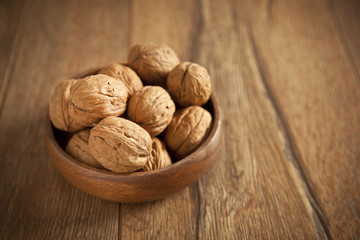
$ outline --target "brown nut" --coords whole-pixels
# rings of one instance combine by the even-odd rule
[[[119,117],[109,116],[100,121],[90,132],[89,146],[91,155],[106,168],[115,172],[126,173],[135,171],[142,168],[150,158],[152,146],[152,140],[148,132],[136,124],[130,121]]]
[[[51,121],[56,128],[65,131],[70,132],[74,132],[79,130],[83,128],[83,126],[72,119],[69,114],[69,110],[70,104],[69,106],[70,91],[71,87],[79,80],[71,79],[69,80],[65,80],[56,86],[51,95],[50,103],[49,108],[49,116]]]
[[[169,148],[174,154],[177,159],[182,158],[194,151],[207,136],[211,126],[212,118],[209,112],[201,107],[197,106],[191,106],[175,112],[174,116],[170,124],[167,128],[164,133],[164,139],[166,143]]]
[[[70,117],[80,125],[84,127],[92,127],[102,119],[108,116],[117,116],[123,114],[126,109],[128,96],[128,92],[124,83],[106,75],[100,74],[96,75],[92,75],[77,81],[72,87],[70,92],[70,96],[68,101],[70,105],[69,111]]]
[[[171,165],[172,163],[171,158],[167,150],[164,142],[159,139],[155,137],[153,138],[151,156],[144,167],[143,168],[144,171],[149,171],[164,168]]]
[[[148,84],[164,86],[166,83],[166,79],[170,71],[179,63],[179,59],[176,53],[169,47],[165,45],[143,44],[135,44],[130,50],[128,57],[128,63],[131,68],[134,69],[143,81]]]
[[[205,68],[195,63],[187,62],[183,62],[176,66],[169,74],[167,80],[167,86],[170,94],[173,98],[175,102],[182,106],[198,105],[199,106],[205,104],[209,100],[211,93],[211,83],[209,74]]]
[[[65,151],[70,155],[81,162],[82,162],[96,168],[102,169],[102,165],[90,154],[89,149],[88,143],[90,135],[90,128],[89,130],[88,128],[83,130],[76,133],[71,137],[66,146]]]
[[[139,76],[129,67],[119,64],[114,63],[116,64],[111,64],[106,66],[99,71],[99,74],[104,74],[115,78],[120,80],[124,83],[128,90],[130,96],[131,96],[137,91],[143,88],[143,85],[141,80]]]
[[[167,91],[161,87],[157,86],[147,86],[135,93],[135,95],[130,98],[128,105],[127,114],[130,120],[135,122],[148,131],[151,136],[155,136],[161,133],[167,127],[170,122],[175,111],[175,105]]]

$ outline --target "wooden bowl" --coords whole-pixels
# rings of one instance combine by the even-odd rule
[[[206,139],[193,153],[165,168],[146,172],[137,172],[125,174],[116,173],[106,170],[97,169],[82,163],[73,158],[64,151],[64,147],[69,139],[71,134],[60,131],[53,127],[48,114],[46,116],[44,136],[47,149],[50,157],[57,170],[72,184],[79,189],[89,194],[99,198],[116,202],[130,203],[151,201],[163,198],[184,188],[195,181],[207,171],[213,164],[217,157],[219,150],[222,131],[221,112],[216,98],[212,95],[208,103],[204,107],[213,115],[213,122],[211,131]],[[94,68],[78,74],[73,78],[81,78],[98,72],[100,68]]]

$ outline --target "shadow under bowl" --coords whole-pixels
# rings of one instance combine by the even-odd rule
[[[221,113],[218,102],[213,94],[207,104],[203,107],[209,111],[213,118],[212,126],[208,136],[195,151],[186,157],[177,161],[170,166],[162,169],[144,172],[136,172],[124,174],[94,168],[78,161],[65,152],[64,148],[71,135],[67,133],[57,130],[52,124],[47,113],[46,115],[44,136],[46,145],[50,158],[57,169],[66,180],[79,189],[89,194],[102,199],[117,202],[130,203],[151,201],[163,198],[184,188],[201,177],[204,173],[208,171],[215,161],[220,148],[222,129]],[[81,78],[95,73],[101,68],[94,68],[74,76],[74,78]]]

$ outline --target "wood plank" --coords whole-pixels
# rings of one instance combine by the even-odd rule
[[[9,79],[12,73],[13,68],[18,51],[21,37],[22,37],[23,29],[19,28],[20,23],[21,19],[24,22],[27,17],[27,10],[24,5],[24,1],[15,1],[7,0],[0,2],[0,111],[5,97]]]
[[[286,1],[273,1],[271,6],[260,6],[249,1],[248,9],[244,8],[238,16],[245,16],[253,34],[254,45],[258,55],[258,62],[263,72],[265,83],[279,113],[280,118],[289,137],[289,146],[295,155],[295,159],[306,178],[308,187],[313,198],[312,204],[326,234],[328,238],[339,239],[357,239],[360,235],[360,190],[359,174],[360,170],[359,152],[360,140],[360,113],[359,109],[360,95],[360,83],[356,77],[356,70],[351,64],[351,60],[339,35],[339,29],[326,1],[295,1],[290,4]],[[251,9],[259,9],[252,15]],[[352,26],[359,26],[359,22],[354,22]],[[346,31],[359,32],[354,28]],[[357,53],[352,52],[353,56],[357,59]],[[352,21],[358,21],[353,18],[348,18]]]
[[[333,15],[334,23],[336,30],[344,52],[347,56],[348,64],[353,68],[353,72],[358,80],[360,81],[360,28],[360,2],[354,0],[348,1],[330,0],[328,6],[329,4],[329,10],[331,15]]]
[[[127,33],[129,6],[125,3],[114,1],[101,2],[97,1],[35,1],[30,2],[28,10],[30,17],[26,24],[18,55],[10,80],[7,95],[0,117],[0,195],[2,200],[0,204],[0,239],[118,239],[119,204],[102,201],[79,191],[66,182],[55,169],[48,156],[43,140],[43,123],[48,104],[50,91],[55,85],[57,81],[68,77],[79,70],[107,62],[118,61],[126,58],[128,44]],[[114,30],[121,27],[121,31]]]
[[[276,111],[262,80],[262,74],[257,63],[247,24],[242,17],[237,15],[245,7],[242,2],[235,6],[214,1],[210,2],[203,1],[199,14],[203,17],[203,27],[199,43],[199,62],[208,68],[212,77],[213,90],[219,97],[224,116],[225,131],[223,145],[219,159],[212,169],[199,181],[200,202],[199,235],[201,239],[301,239],[327,238],[307,196],[307,191],[298,169],[293,166],[294,157],[289,149],[287,137]]]
[[[360,95],[358,71],[358,16],[349,1],[341,8],[339,2],[317,1],[236,1],[229,3],[198,1],[173,2],[157,1],[105,1],[26,1],[20,18],[16,8],[22,2],[13,2],[4,8],[14,11],[13,19],[20,19],[19,25],[14,21],[5,37],[8,48],[0,50],[0,64],[4,59],[8,84],[2,96],[6,97],[0,112],[0,239],[123,239],[139,238],[182,239],[197,238],[212,239],[227,238],[231,239],[272,238],[282,239],[355,238],[360,235],[359,204],[360,112],[358,106]],[[163,200],[140,204],[115,204],[93,198],[75,189],[60,176],[50,162],[42,140],[42,123],[50,91],[56,82],[80,70],[99,64],[126,59],[129,46],[135,43],[149,41],[169,43],[183,59],[198,62],[209,69],[214,88],[223,109],[225,130],[220,157],[210,172],[188,188]],[[8,41],[18,31],[15,44]]]
[[[120,226],[119,235],[121,239],[191,239],[195,238],[197,229],[196,222],[196,216],[198,204],[198,196],[196,183],[191,185],[191,186],[164,199],[152,202],[136,204],[121,204],[120,217]]]
[[[148,203],[138,204],[121,204],[120,232],[119,234],[122,239],[192,239],[196,237],[197,228],[196,224],[198,204],[198,194],[197,183],[163,200]],[[188,0],[186,1],[132,1],[131,14],[131,31],[130,41],[131,45],[142,42],[164,43],[170,45],[178,54],[181,59],[186,60],[191,59],[194,51],[191,39],[197,34],[197,28],[199,19],[197,15],[196,4],[194,1]]]

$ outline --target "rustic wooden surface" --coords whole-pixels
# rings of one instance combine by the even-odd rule
[[[353,0],[286,1],[282,0],[205,1],[201,0],[169,1],[83,1],[5,0],[0,3],[0,239],[356,239],[360,238],[360,2]],[[126,59],[128,49],[133,43],[150,41],[169,43],[182,59],[198,62],[208,69],[212,77],[213,90],[218,97],[224,114],[224,131],[221,152],[213,168],[198,181],[187,188],[163,200],[140,204],[117,204],[96,199],[74,188],[62,178],[51,163],[43,141],[43,123],[50,91],[58,81],[90,67]]]

